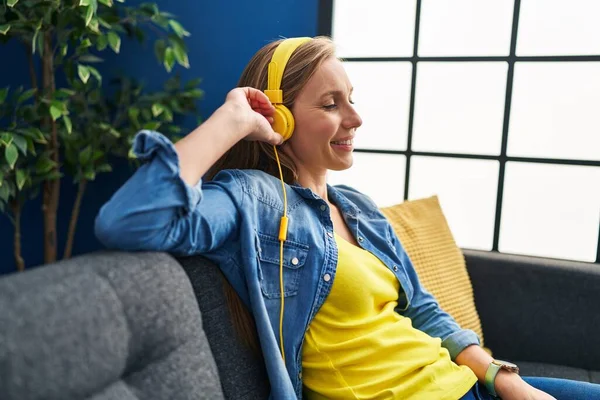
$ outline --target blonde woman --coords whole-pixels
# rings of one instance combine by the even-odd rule
[[[272,127],[275,110],[266,93],[270,62],[281,41],[272,42],[258,51],[243,71],[238,87],[229,92],[223,105],[204,123],[174,145],[158,132],[143,131],[135,138],[134,151],[146,163],[124,184],[101,210],[96,221],[96,235],[108,248],[165,251],[180,255],[201,254],[218,264],[232,287],[253,317],[270,382],[272,399],[487,399],[493,394],[505,399],[600,399],[600,386],[572,381],[520,377],[509,363],[493,360],[480,346],[475,332],[461,329],[421,285],[413,267],[395,232],[370,198],[350,187],[326,185],[328,170],[344,170],[353,166],[353,139],[363,122],[353,106],[352,86],[329,38],[319,37],[301,41],[288,58],[281,80],[283,103],[291,111],[295,125],[292,136],[286,142]],[[289,221],[282,260],[278,235],[284,211]],[[240,326],[241,331],[253,332],[251,325]],[[384,170],[376,179],[387,180]]]

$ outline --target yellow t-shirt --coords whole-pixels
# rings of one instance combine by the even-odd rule
[[[412,327],[411,320],[395,312],[400,286],[395,276],[377,257],[336,235],[338,250],[338,263],[334,282],[329,295],[306,332],[302,356],[304,394],[308,400],[333,399],[460,399],[477,381],[475,374],[466,366],[459,366],[451,361],[448,351],[441,346],[441,340]]]

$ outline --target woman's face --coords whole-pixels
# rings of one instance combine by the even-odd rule
[[[341,62],[337,59],[332,57],[323,62],[299,93],[291,110],[295,120],[295,129],[293,135],[282,149],[294,160],[300,176],[309,172],[312,176],[325,174],[327,170],[343,170],[348,168],[352,165],[353,139],[357,129],[363,122],[353,107],[351,84]]]

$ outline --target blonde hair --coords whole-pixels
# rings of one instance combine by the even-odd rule
[[[327,59],[336,55],[334,45],[330,38],[321,36],[302,44],[294,52],[287,64],[282,78],[283,104],[291,110],[299,93],[323,62]],[[262,142],[241,140],[223,155],[209,170],[205,176],[204,180],[210,180],[220,171],[224,169],[258,169],[279,178],[278,168],[272,145]],[[251,315],[228,281],[224,278],[224,292],[232,319],[233,324],[242,341],[257,354],[261,355],[255,324]],[[268,65],[276,48],[283,40],[277,40],[266,45],[256,52],[245,68],[238,82],[238,87],[253,87],[264,91],[267,87]],[[284,181],[289,184],[298,179],[296,167],[291,159],[282,152],[279,152]]]
[[[283,102],[286,107],[291,110],[299,93],[322,63],[327,59],[335,56],[335,49],[333,43],[329,37],[319,36],[299,46],[293,53],[286,66],[282,80]],[[262,142],[241,140],[223,155],[207,172],[205,179],[210,180],[220,171],[224,169],[258,169],[279,178],[278,168],[272,145]],[[257,51],[245,68],[238,82],[238,87],[253,87],[264,91],[267,87],[268,65],[276,48],[284,39],[281,39],[268,44]],[[289,184],[298,179],[296,167],[291,159],[282,152],[279,152],[284,181]]]

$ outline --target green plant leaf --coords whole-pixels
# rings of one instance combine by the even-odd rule
[[[4,102],[8,94],[9,90],[8,86],[7,88],[0,89],[0,104]]]
[[[53,161],[45,157],[40,157],[37,161],[35,165],[36,172],[41,175],[42,174],[48,173],[50,171],[55,167],[56,163]]]
[[[94,14],[94,10],[92,6],[91,5],[87,7],[85,19],[85,26],[87,27],[90,23]]]
[[[196,78],[187,82],[184,87],[187,90],[193,89],[200,85],[201,81],[202,83],[202,78]]]
[[[72,122],[70,118],[66,115],[64,116],[63,117],[63,121],[67,130],[68,134],[71,134],[72,132]]]
[[[108,43],[115,53],[119,53],[120,49],[121,41],[121,39],[118,34],[113,31],[109,31],[111,32],[108,32]]]
[[[67,98],[76,94],[76,92],[70,89],[64,88],[63,88],[56,90],[56,92],[54,93],[54,97],[58,99],[62,99]]]
[[[52,104],[50,107],[50,113],[53,120],[55,121],[61,117],[62,116],[62,112],[56,105]]]
[[[36,156],[35,146],[33,140],[30,138],[26,138],[27,144],[27,150],[34,156]]]
[[[0,136],[0,143],[1,143],[5,146],[9,146],[13,141],[13,134],[10,132],[2,132]]]
[[[94,171],[86,171],[84,172],[84,176],[87,180],[91,181],[95,180],[95,177],[96,175]]]
[[[103,51],[108,45],[108,40],[106,36],[107,35],[99,35],[97,39],[96,47],[98,51]]]
[[[80,0],[79,5],[80,6],[89,6],[91,5],[91,1],[89,0]]]
[[[10,169],[13,169],[16,162],[18,158],[18,153],[17,149],[15,145],[11,143],[11,144],[6,147],[5,150],[5,158],[9,165]]]
[[[2,24],[4,25],[0,25],[0,34],[5,35],[7,34],[11,27],[11,25],[7,24]]]
[[[100,3],[105,5],[112,8],[113,4],[112,0],[98,0]]]
[[[143,125],[143,129],[148,130],[158,130],[158,129],[161,125],[161,123],[159,122],[149,122]]]
[[[112,169],[111,165],[107,164],[100,164],[96,169],[97,172],[111,172],[112,170]]]
[[[79,46],[80,49],[85,49],[92,46],[92,43],[90,39],[88,38],[86,38],[82,40]]]
[[[154,117],[156,117],[163,113],[165,109],[164,105],[163,105],[159,103],[156,103],[152,105],[152,113]]]
[[[88,146],[84,148],[84,150],[79,153],[79,163],[82,164],[86,165],[85,164],[89,163],[90,159],[91,159],[92,151],[90,146]]]
[[[89,66],[87,66],[87,67],[89,71],[98,81],[100,84],[102,81],[102,77],[101,75],[96,68]]]
[[[19,97],[17,101],[18,104],[20,104],[26,101],[32,97],[36,92],[36,90],[37,89],[33,88],[22,93]]]
[[[20,150],[23,155],[27,155],[27,140],[22,136],[14,133],[13,138],[13,144]]]
[[[1,186],[0,187],[0,199],[1,199],[5,202],[7,202],[9,198],[10,194],[10,193],[9,189],[7,185],[3,185]]]
[[[169,25],[173,30],[178,37],[182,38],[188,36],[190,36],[190,33],[184,29],[182,25],[178,22],[174,20],[169,20]]]
[[[166,46],[167,48],[166,43],[164,40],[160,39],[155,42],[154,47],[155,55],[158,61],[162,64],[164,61]]]
[[[19,170],[16,170],[16,183],[19,190],[21,190],[26,182],[27,176],[25,171],[21,169],[17,169]]]
[[[186,68],[190,67],[188,56],[184,49],[177,45],[173,47],[174,54],[177,61],[180,65]]]
[[[36,48],[38,43],[38,39],[40,31],[41,30],[37,29],[36,30],[32,39],[32,54],[35,54],[36,52]],[[42,51],[42,49],[41,48],[38,50]],[[41,47],[43,46],[39,46]]]
[[[85,85],[89,79],[90,75],[90,71],[88,67],[84,65],[79,64],[78,67],[78,74],[81,80]]]
[[[13,7],[17,4],[19,0],[7,0],[7,5],[12,8]]]
[[[165,56],[164,63],[163,63],[165,67],[168,72],[172,72],[171,71],[175,63],[175,56],[173,48],[169,47],[167,47],[165,51]]]
[[[104,61],[103,59],[92,54],[86,54],[80,57],[79,56],[79,60],[84,62],[91,63],[99,63]]]
[[[96,149],[92,153],[92,160],[95,161],[96,161],[104,156],[104,152]]]

